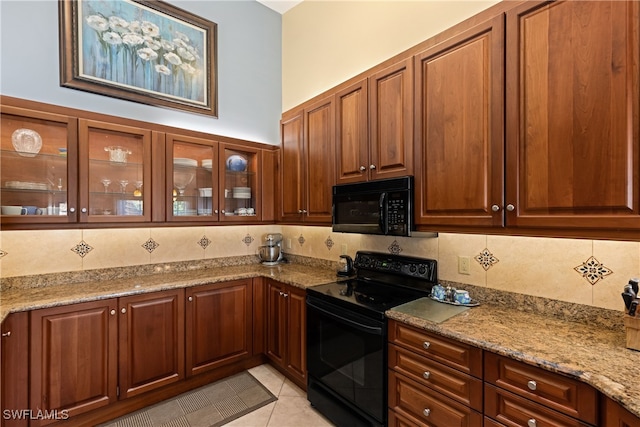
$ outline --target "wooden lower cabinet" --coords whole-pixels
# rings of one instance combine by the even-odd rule
[[[117,400],[117,349],[118,319],[116,315],[117,299],[108,299],[99,301],[35,310],[30,313],[30,408],[34,411],[43,411],[61,417],[70,417],[108,405]],[[31,419],[30,426],[39,426],[52,423],[56,419]]]
[[[634,427],[640,425],[640,418],[639,418],[625,409],[619,404],[607,397],[603,397],[601,405],[602,409],[602,416],[600,425],[610,427]]]
[[[307,371],[306,366],[306,291],[302,289],[272,280],[267,278],[267,319],[266,323],[267,339],[266,353],[270,360],[285,374],[300,387],[306,390]]]
[[[119,298],[119,305],[119,376],[120,398],[130,397],[182,380],[185,375],[184,352],[184,288]]]
[[[24,416],[20,416],[21,411],[29,408],[29,386],[28,382],[29,376],[28,350],[29,346],[29,312],[20,312],[11,314],[5,319],[0,330],[1,334],[0,343],[0,406],[1,410],[0,417],[0,426],[5,427],[20,427],[28,425],[28,421]]]
[[[243,279],[234,281],[201,286],[186,289],[186,375],[191,376],[207,371],[250,357],[252,353],[252,324],[252,300],[253,288],[251,279]]]

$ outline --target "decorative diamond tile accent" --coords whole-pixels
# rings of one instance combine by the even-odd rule
[[[83,258],[85,256],[91,251],[95,249],[86,243],[86,242],[82,241],[70,250],[74,252]]]
[[[213,242],[205,236],[203,236],[198,242],[199,245],[204,249],[205,249]]]
[[[402,251],[402,249],[397,240],[394,240],[390,246],[389,245],[388,249],[391,254],[397,255],[401,253]]]
[[[485,272],[486,271],[500,261],[486,248],[473,258],[484,268]]]
[[[161,245],[151,238],[150,238],[141,246],[144,248],[150,253],[151,253]]]
[[[594,285],[605,277],[613,273],[614,272],[599,262],[595,257],[591,256],[588,260],[583,263],[583,264],[576,267],[574,269],[593,285]]]
[[[249,247],[254,240],[254,239],[250,234],[248,234],[243,238],[243,242]]]
[[[0,250],[0,258],[1,258],[7,255],[8,253],[2,250]]]
[[[306,241],[303,236],[302,234],[301,234],[298,239],[299,244],[302,246],[305,242]]]
[[[330,235],[324,242],[329,251],[330,250],[332,249],[332,248],[335,244],[331,238]]]

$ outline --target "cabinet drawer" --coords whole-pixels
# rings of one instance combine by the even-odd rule
[[[431,388],[477,410],[482,412],[482,393],[483,385],[481,380],[461,372],[430,359],[398,346],[389,345],[388,361],[389,368],[407,376],[424,386]]]
[[[391,370],[389,370],[389,408],[404,419],[419,425],[427,425],[435,427],[450,427],[463,426],[474,427],[482,424],[482,415],[468,407],[433,390],[423,386],[416,382]]]
[[[432,359],[471,375],[482,378],[482,367],[483,361],[481,349],[468,345],[425,331],[392,320],[389,323],[389,341],[400,346],[407,348]]]
[[[393,411],[389,409],[388,418],[388,427],[421,427],[421,425],[414,422],[402,416],[397,414]]]
[[[487,352],[485,356],[485,381],[571,416],[592,424],[597,424],[598,396],[596,390],[582,382],[495,354]]]
[[[551,427],[585,427],[589,425],[578,420],[518,396],[509,392],[485,383],[485,403],[484,414],[489,417],[507,426],[522,426]]]

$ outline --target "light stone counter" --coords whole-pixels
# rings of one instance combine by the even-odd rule
[[[415,302],[405,307],[401,306],[387,312],[389,318],[505,356],[555,372],[565,374],[591,385],[640,418],[640,383],[638,379],[640,364],[640,352],[627,349],[624,328],[578,322],[504,306],[484,304],[467,310],[439,323],[426,320],[428,303],[421,306]]]

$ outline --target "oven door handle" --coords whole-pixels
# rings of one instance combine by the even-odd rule
[[[356,320],[341,316],[320,307],[307,299],[307,305],[312,308],[319,311],[328,316],[335,319],[338,319],[343,322],[354,328],[366,333],[378,335],[383,335],[384,333],[383,327],[365,325],[361,323]]]

